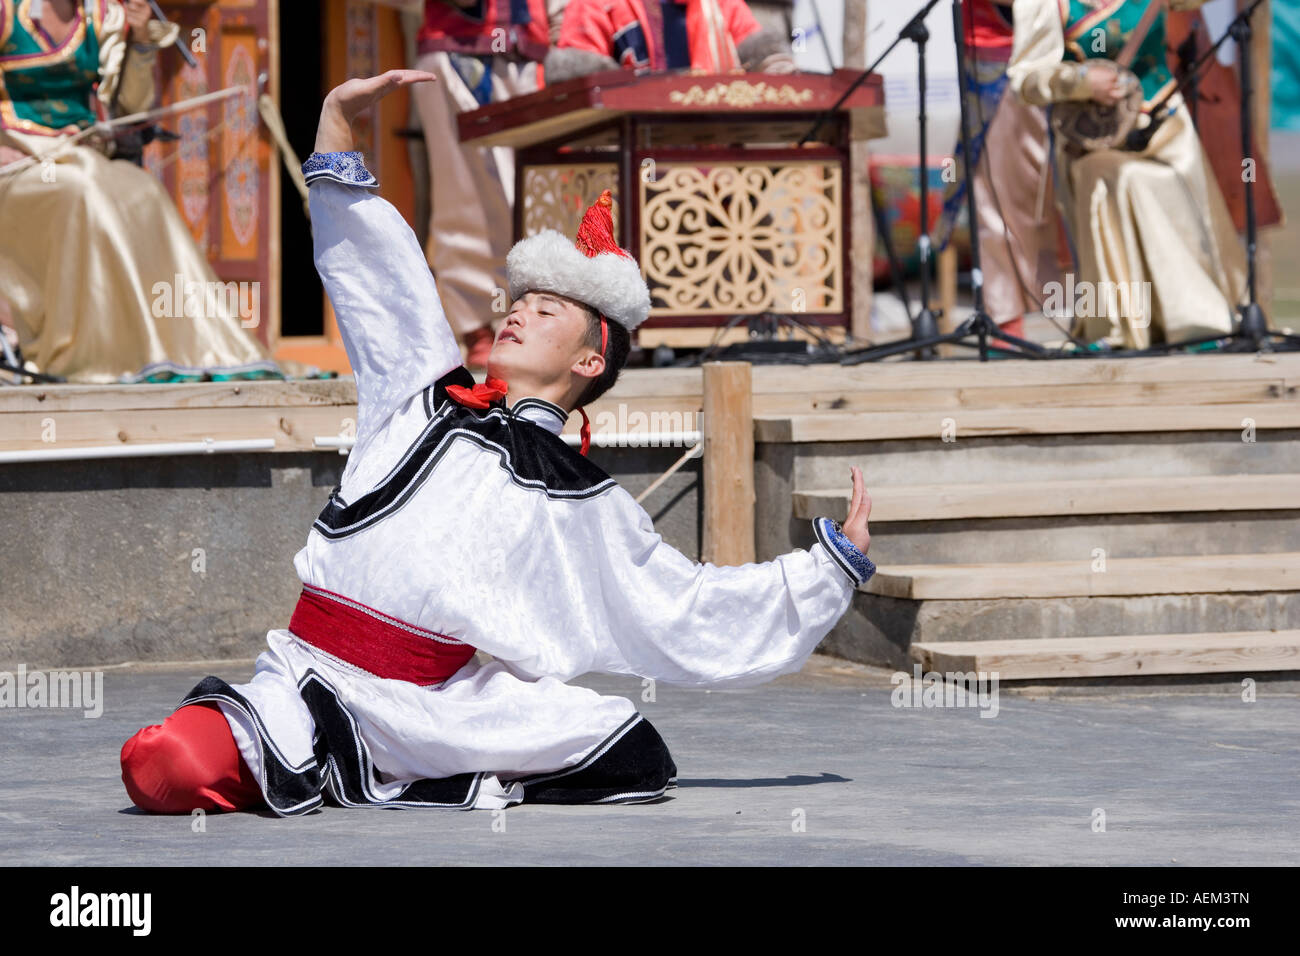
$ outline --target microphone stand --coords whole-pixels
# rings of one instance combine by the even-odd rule
[[[1045,358],[1050,352],[1036,343],[1003,332],[985,311],[984,305],[977,216],[974,193],[974,166],[971,155],[966,64],[967,60],[961,0],[952,0],[959,83],[961,144],[965,165],[968,221],[971,239],[972,269],[973,315],[952,333],[938,334],[928,303],[927,261],[929,250],[927,196],[928,162],[924,151],[925,135],[924,42],[928,34],[921,22],[934,4],[930,4],[909,23],[899,37],[915,39],[916,27],[924,34],[917,40],[921,58],[921,173],[922,235],[920,240],[922,251],[922,310],[913,326],[913,334],[909,340],[872,348],[847,351],[840,362],[846,365],[859,364],[910,352],[927,359],[935,355],[934,346],[948,343],[978,349],[981,361],[989,361],[989,339],[1010,343],[1012,349],[998,349],[1023,358]],[[922,324],[929,320],[929,329]]]
[[[918,44],[918,78],[920,97],[921,218],[920,239],[922,298],[920,313],[914,318],[902,275],[887,232],[883,211],[876,207],[874,194],[871,199],[878,229],[884,242],[894,281],[898,286],[912,329],[912,339],[934,337],[938,332],[935,312],[930,309],[929,278],[928,180],[926,158],[926,84],[925,45],[930,35],[923,22],[940,0],[928,0],[927,4],[904,27],[889,45],[844,91],[836,101],[819,115],[811,129],[798,142],[797,146],[804,146],[815,137],[821,128],[903,40],[912,40]],[[924,350],[926,359],[934,356],[933,347]]]
[[[828,117],[832,115],[903,40],[910,40],[917,44],[918,57],[919,127],[920,233],[918,241],[921,282],[921,300],[919,313],[913,317],[903,278],[899,273],[885,228],[883,212],[877,211],[877,229],[882,232],[891,265],[912,329],[910,341],[927,342],[938,335],[937,320],[939,313],[932,310],[930,288],[931,264],[929,228],[927,141],[927,96],[926,45],[930,35],[924,21],[939,0],[931,0],[903,28],[881,55],[846,89],[839,99],[820,116],[814,126],[799,142],[800,147],[814,137]],[[919,351],[922,358],[934,358],[936,353],[932,345],[922,345]],[[870,350],[856,350],[844,353],[846,357]]]

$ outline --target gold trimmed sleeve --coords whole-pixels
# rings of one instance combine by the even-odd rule
[[[1027,104],[1041,106],[1067,100],[1086,100],[1092,93],[1079,63],[1064,62],[1065,41],[1059,0],[1014,0],[1013,12],[1014,20],[1013,50],[1007,72],[1011,89]]]

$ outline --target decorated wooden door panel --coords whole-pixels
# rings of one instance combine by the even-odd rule
[[[198,66],[188,66],[177,50],[164,50],[159,57],[160,104],[173,104],[213,91],[237,88],[246,92],[167,119],[161,124],[182,136],[178,143],[153,143],[145,153],[145,165],[162,179],[191,231],[221,281],[254,283],[258,337],[271,346],[278,336],[280,309],[279,266],[279,161],[258,114],[259,79],[265,77],[264,91],[278,100],[278,0],[169,0],[160,4],[167,16],[181,26],[180,39],[192,52]]]

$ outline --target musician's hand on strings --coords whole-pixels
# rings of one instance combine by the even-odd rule
[[[315,148],[316,152],[329,152],[350,151],[353,146],[351,123],[357,116],[376,102],[400,87],[437,80],[437,75],[428,72],[408,69],[397,69],[372,77],[350,79],[332,90],[327,96],[323,105]]]
[[[863,554],[867,553],[870,542],[868,523],[872,502],[865,488],[861,471],[857,466],[851,466],[853,482],[853,493],[847,517],[841,526],[844,534]]]
[[[1092,99],[1104,105],[1113,106],[1123,101],[1128,95],[1128,90],[1126,86],[1120,79],[1120,75],[1117,71],[1104,67],[1090,66],[1086,75]]]
[[[126,20],[130,28],[131,36],[134,41],[142,43],[150,42],[147,25],[152,16],[152,12],[146,0],[124,0]]]

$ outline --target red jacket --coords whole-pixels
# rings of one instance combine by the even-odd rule
[[[557,46],[583,49],[611,57],[628,69],[648,68],[657,71],[668,68],[664,44],[664,32],[659,0],[570,0],[565,10]],[[732,42],[737,44],[762,28],[743,0],[717,0]],[[692,68],[705,65],[707,41],[706,27],[699,13],[699,4],[690,0],[673,0],[687,8],[686,23]]]
[[[1010,59],[1013,39],[1013,23],[1010,3],[991,0],[968,0],[963,7],[966,26],[964,38],[968,46],[973,46],[981,59]]]
[[[467,6],[459,6],[447,0],[426,0],[424,22],[418,37],[418,52],[451,51],[482,54],[503,53],[514,50],[529,60],[543,61],[549,45],[549,27],[545,0],[475,0]]]

